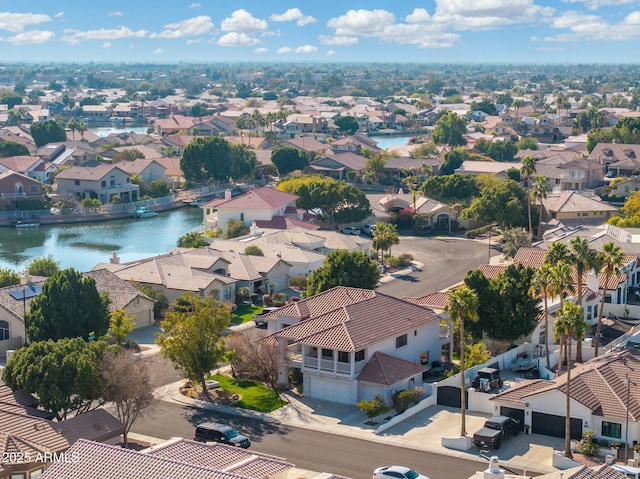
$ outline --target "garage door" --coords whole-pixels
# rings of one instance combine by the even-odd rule
[[[337,382],[314,378],[310,378],[309,383],[309,387],[310,391],[305,391],[305,395],[309,397],[348,404],[352,402],[350,392],[350,384],[343,382]]]
[[[520,430],[524,430],[524,419],[525,415],[524,410],[520,409],[503,406],[501,406],[500,412],[502,416],[512,417],[520,422]]]
[[[449,386],[442,386],[437,388],[437,404],[440,405],[459,408],[461,407],[461,399],[460,388]],[[465,389],[465,405],[468,410],[468,393]]]
[[[554,437],[565,438],[565,417],[536,412],[532,412],[532,433],[542,434]],[[582,419],[571,418],[570,433],[571,439],[581,439],[582,435]]]

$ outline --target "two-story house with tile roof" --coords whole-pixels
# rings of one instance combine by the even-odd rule
[[[123,203],[136,202],[139,197],[139,186],[131,183],[131,175],[117,165],[103,164],[93,167],[75,166],[61,172],[56,176],[57,194],[72,194],[79,200],[87,198],[96,198],[104,204],[110,203],[117,198]]]
[[[448,360],[450,356],[452,337],[450,324],[441,328],[441,318],[428,308],[374,291],[347,287],[336,287],[301,301],[288,304],[268,315],[268,330],[270,334],[263,341],[277,345],[282,363],[278,371],[279,383],[288,382],[290,368],[297,369],[302,373],[304,396],[350,404],[354,404],[363,399],[371,399],[378,393],[389,402],[394,392],[422,385],[422,378],[430,361],[441,360],[444,354]]]
[[[37,180],[21,174],[8,170],[0,174],[0,204],[3,210],[11,210],[18,209],[20,202],[24,201],[39,200],[44,200],[44,195],[41,182]]]

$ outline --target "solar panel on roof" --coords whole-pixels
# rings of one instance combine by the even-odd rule
[[[38,295],[42,290],[42,285],[26,285],[26,286],[16,290],[9,293],[14,299],[19,300],[28,299]]]

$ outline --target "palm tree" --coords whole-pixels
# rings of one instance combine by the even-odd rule
[[[544,325],[545,337],[544,342],[546,354],[546,366],[550,371],[550,361],[548,343],[549,332],[548,323],[548,299],[553,286],[551,286],[554,273],[552,265],[548,263],[544,263],[535,273],[532,283],[532,293],[539,297],[542,297],[544,302]]]
[[[399,243],[399,235],[394,224],[389,223],[389,224],[385,225],[388,230],[388,255],[391,256],[391,246],[400,244]]]
[[[83,121],[79,121],[77,126],[77,130],[80,132],[81,136],[81,140],[84,141],[84,134],[86,130],[87,132],[87,126]]]
[[[525,102],[521,99],[515,99],[512,104],[515,110],[515,120],[514,125],[517,133],[518,131],[519,133],[519,129],[518,118],[519,108],[523,107],[525,106]]]
[[[377,223],[372,230],[372,246],[378,253],[379,258],[383,263],[383,255],[384,251],[388,248],[388,231],[385,224],[381,223]]]
[[[75,141],[75,131],[79,130],[78,129],[78,120],[77,120],[74,118],[73,118],[68,122],[67,127],[71,130],[72,134],[72,140]]]
[[[528,217],[528,231],[531,235],[532,231],[531,206],[531,180],[532,176],[536,173],[536,169],[535,162],[534,158],[530,156],[525,156],[522,160],[522,166],[520,170],[521,175],[525,177],[527,182],[527,195]]]
[[[564,301],[568,295],[574,293],[574,286],[572,275],[572,268],[566,263],[562,261],[551,264],[555,264],[552,271],[552,275],[548,290],[549,296],[552,297],[558,297],[560,301],[560,310],[564,305]],[[560,348],[558,358],[558,376],[562,369],[562,351],[564,338],[559,338],[560,344]],[[544,334],[549,334],[546,330]]]
[[[566,245],[563,243],[557,241],[552,243],[545,257],[545,262],[549,263],[554,264],[561,262],[567,263],[569,261],[570,257],[569,251]]]
[[[575,266],[577,275],[576,282],[577,299],[576,302],[582,315],[583,311],[582,306],[583,302],[582,294],[583,292],[583,280],[585,273],[593,269],[597,262],[597,255],[596,251],[590,248],[587,240],[580,237],[576,237],[570,241],[569,245],[571,262]],[[576,351],[576,362],[582,362],[582,342],[578,340]]]
[[[461,436],[466,436],[466,418],[465,414],[466,408],[464,362],[465,340],[464,324],[465,320],[478,321],[478,298],[476,293],[465,285],[459,287],[449,291],[448,298],[449,303],[446,309],[450,313],[450,317],[453,322],[458,321],[460,338],[460,361],[461,393]]]
[[[601,300],[596,331],[594,357],[598,357],[598,351],[600,339],[602,319],[605,311],[603,311],[608,283],[612,275],[619,274],[621,267],[623,266],[624,256],[620,247],[611,242],[609,242],[603,245],[601,254],[600,254],[604,272],[604,285]]]
[[[542,231],[541,226],[542,220],[543,200],[547,198],[547,194],[551,191],[546,176],[537,176],[534,181],[532,187],[532,192],[533,196],[536,200],[538,202],[539,212],[537,235],[538,240],[542,239]]]
[[[564,337],[569,351],[571,350],[571,340],[575,329],[581,327],[582,315],[580,308],[574,304],[569,302],[564,304],[558,315],[554,324],[554,337]],[[570,396],[571,364],[571,354],[569,354],[569,361],[567,365],[567,373],[565,391],[566,395],[565,440],[565,444],[564,457],[571,459],[572,457],[570,442],[571,436]]]

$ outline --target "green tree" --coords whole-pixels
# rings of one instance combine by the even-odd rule
[[[256,168],[258,163],[254,152],[250,150],[244,145],[232,144],[230,148],[231,154],[230,160],[231,164],[230,178],[234,181],[237,181],[246,178],[252,178],[255,174]]]
[[[0,158],[10,157],[17,156],[30,156],[29,150],[25,145],[15,142],[7,140],[0,140]]]
[[[208,246],[209,242],[205,238],[203,233],[193,232],[188,232],[179,238],[177,245],[179,247],[186,248],[199,249]]]
[[[235,238],[249,234],[250,230],[248,226],[244,222],[240,220],[230,219],[227,223],[227,227],[225,235],[225,239],[230,239]]]
[[[372,423],[374,418],[391,410],[391,406],[389,406],[381,395],[376,394],[372,400],[363,400],[357,403],[356,405],[361,411],[365,413],[370,423]]]
[[[491,354],[487,350],[486,345],[482,342],[477,342],[477,343],[470,345],[466,347],[465,356],[465,368],[467,369],[484,363],[491,359]]]
[[[467,142],[464,136],[467,132],[467,128],[465,119],[454,112],[450,111],[439,118],[432,133],[432,140],[437,144],[444,144],[454,148],[458,146],[463,146],[467,144]]]
[[[527,232],[522,228],[513,228],[503,231],[503,242],[504,243],[503,252],[505,258],[514,258],[519,249],[525,247],[530,247],[532,243],[531,234]]]
[[[78,272],[71,268],[63,270],[47,278],[43,285],[41,293],[31,300],[29,311],[25,313],[25,320],[27,336],[30,341],[40,341],[79,337],[87,339],[90,333],[94,333],[98,337],[104,335],[109,327],[109,316],[108,309],[109,301],[107,293],[100,294],[96,288],[95,280],[90,277],[84,277]]]
[[[523,150],[537,150],[538,148],[538,143],[537,139],[531,137],[527,137],[520,140],[516,143],[516,147],[518,151]]]
[[[127,335],[132,331],[135,326],[135,316],[128,316],[123,308],[110,312],[109,327],[110,334],[115,338],[116,345],[120,346],[125,340]]]
[[[603,265],[604,277],[604,286],[601,299],[595,338],[594,358],[598,356],[602,319],[604,315],[604,307],[609,281],[612,276],[619,274],[624,262],[624,255],[620,246],[615,245],[613,242],[607,242],[602,246],[602,250],[600,254],[600,261]]]
[[[444,161],[442,167],[440,171],[441,175],[450,175],[454,174],[455,170],[460,167],[465,160],[469,159],[469,153],[467,150],[460,148],[455,148],[445,154]]]
[[[380,176],[386,164],[387,160],[386,153],[381,152],[375,154],[368,158],[365,164],[365,169],[369,177],[373,179],[375,183],[379,183]]]
[[[491,222],[496,222],[504,229],[511,227],[524,226],[526,223],[526,192],[522,187],[512,180],[503,180],[482,186],[480,197],[473,200],[469,208],[462,211],[461,217]]]
[[[168,184],[165,180],[161,179],[156,179],[151,182],[148,189],[148,193],[151,197],[156,198],[168,196],[170,193],[170,189]]]
[[[489,99],[485,98],[479,102],[475,101],[472,101],[470,107],[470,111],[482,111],[488,115],[495,116],[499,114],[494,104],[489,100]]]
[[[479,195],[480,191],[476,179],[469,175],[455,174],[440,176],[434,176],[430,177],[423,183],[419,189],[428,197],[448,204],[458,203],[469,204],[473,198]]]
[[[541,226],[542,222],[543,200],[547,198],[547,194],[551,191],[551,189],[548,183],[546,176],[537,176],[534,181],[532,189],[532,194],[534,198],[538,204],[538,220],[537,239],[542,239],[543,235]]]
[[[536,172],[535,159],[530,156],[525,156],[522,160],[522,165],[520,171],[522,176],[526,177],[527,189],[527,198],[528,220],[528,230],[531,235],[532,233],[531,206],[531,200],[532,178]]]
[[[530,289],[535,298],[542,298],[544,306],[544,332],[545,336],[544,341],[546,360],[546,365],[547,369],[551,369],[550,363],[549,346],[548,342],[549,336],[549,323],[548,300],[552,295],[553,267],[550,263],[543,263],[539,269],[535,272]]]
[[[9,286],[19,285],[21,281],[21,277],[16,271],[6,268],[0,268],[0,288],[3,288]]]
[[[188,145],[184,148],[180,162],[180,167],[187,181],[202,182],[211,181],[209,180],[224,182],[228,180],[231,176],[231,148],[229,143],[221,137],[215,136],[197,137],[191,140]]]
[[[355,117],[348,115],[340,116],[334,120],[335,125],[339,128],[340,131],[349,135],[353,135],[358,130],[359,126],[357,121]]]
[[[372,234],[373,240],[372,245],[375,250],[381,252],[383,255],[386,250],[390,256],[392,246],[399,244],[399,235],[394,224],[388,223],[377,223],[372,230]]]
[[[302,170],[308,166],[307,156],[302,152],[294,148],[275,148],[271,154],[271,160],[278,170],[279,174],[283,176],[295,170]]]
[[[83,413],[101,405],[102,387],[98,366],[107,346],[105,341],[87,342],[80,338],[66,338],[56,341],[52,340],[35,342],[17,350],[8,362],[3,372],[2,380],[13,390],[22,390],[37,396],[39,407],[51,412],[60,420],[65,419],[70,412]]]
[[[85,208],[95,210],[101,207],[102,203],[96,198],[84,198],[81,203],[82,207]]]
[[[31,135],[37,147],[40,147],[46,144],[54,142],[63,142],[67,140],[65,128],[53,120],[40,122],[35,122],[31,125],[30,130]]]
[[[166,294],[162,291],[154,288],[148,285],[141,286],[139,285],[135,285],[140,291],[154,300],[154,318],[161,318],[165,309],[169,307],[169,302]]]
[[[139,150],[135,148],[128,148],[117,152],[113,158],[113,162],[128,161],[133,161],[137,159],[144,159],[145,157],[143,153]],[[70,121],[75,121],[74,119]]]
[[[34,258],[28,263],[27,268],[30,275],[35,276],[40,276],[47,277],[52,276],[60,270],[59,266],[59,262],[55,261],[52,255],[49,255],[45,257],[38,257]]]
[[[368,289],[374,289],[379,281],[380,273],[376,265],[370,259],[368,255],[362,252],[355,251],[351,252],[346,250],[334,250],[327,254],[322,266],[311,273],[308,278],[306,296],[309,297],[337,286],[345,286]]]
[[[170,311],[166,314],[161,326],[165,334],[157,336],[156,342],[160,347],[161,353],[173,362],[176,367],[182,369],[189,379],[200,381],[205,395],[210,395],[204,383],[206,376],[212,370],[216,369],[225,356],[225,349],[223,339],[225,329],[230,325],[230,312],[221,301],[215,301],[210,297],[203,297],[189,291],[175,301]]]
[[[333,229],[335,223],[342,224],[355,223],[363,220],[371,216],[371,206],[365,194],[359,189],[342,181],[323,176],[301,176],[280,181],[276,187],[279,190],[294,194],[299,197],[296,203],[298,207],[308,210],[319,209],[321,218],[327,220]]]
[[[449,313],[451,320],[458,325],[460,333],[460,369],[461,387],[460,391],[461,409],[461,436],[466,436],[466,407],[465,384],[465,328],[465,321],[474,322],[478,320],[478,298],[475,292],[465,285],[450,290],[448,294],[448,305],[446,309]]]
[[[259,256],[264,256],[264,251],[263,253],[262,249],[255,245],[250,245],[245,248],[244,253],[248,255]]]

